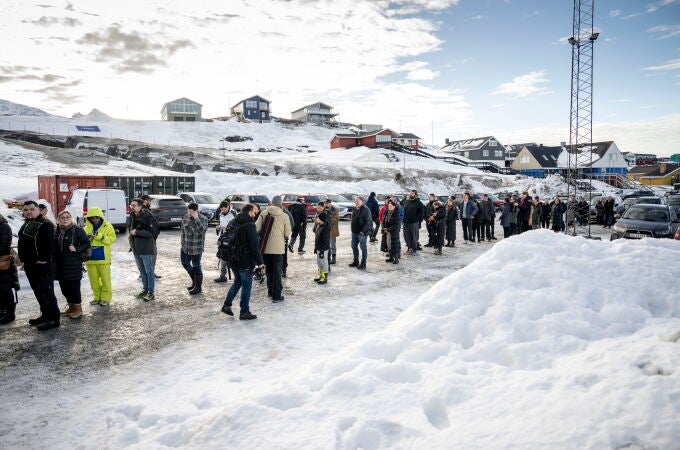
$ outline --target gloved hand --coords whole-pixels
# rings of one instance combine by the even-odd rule
[[[323,259],[324,257],[324,252],[318,252],[318,255],[319,259]]]

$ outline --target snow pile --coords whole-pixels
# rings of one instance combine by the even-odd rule
[[[101,111],[99,109],[93,108],[89,113],[84,115],[80,113],[73,114],[72,119],[83,119],[97,121],[107,121],[112,120],[112,117]]]
[[[21,116],[44,117],[56,117],[40,109],[21,104],[14,103],[7,100],[0,99],[0,116]]]
[[[207,382],[212,374],[200,372],[201,360],[190,360],[176,371],[179,385],[164,392],[148,388],[128,392],[129,398],[121,404],[103,406],[60,441],[63,446],[155,448],[165,446],[198,448],[273,449],[304,448],[372,449],[391,448],[674,448],[680,440],[677,415],[680,405],[680,308],[675,267],[680,256],[680,245],[669,240],[597,242],[537,230],[501,242],[471,264],[437,283],[387,329],[369,336],[329,359],[277,377],[277,381],[242,386],[239,396],[220,397],[219,392],[230,375]],[[180,376],[189,367],[196,369],[192,377]]]

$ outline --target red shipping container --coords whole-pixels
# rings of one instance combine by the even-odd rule
[[[55,215],[66,207],[66,202],[70,199],[72,190],[83,188],[106,188],[106,176],[57,175],[43,175],[38,177],[39,189],[39,198],[47,200],[51,205]]]

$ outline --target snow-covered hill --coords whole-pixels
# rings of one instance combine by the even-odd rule
[[[8,100],[0,99],[0,116],[18,116],[41,117],[56,117],[40,109],[21,104],[14,103]]]

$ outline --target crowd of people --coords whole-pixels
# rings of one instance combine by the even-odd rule
[[[60,211],[56,217],[56,226],[45,216],[46,208],[34,201],[26,201],[23,206],[24,223],[18,233],[18,254],[12,255],[12,234],[6,219],[0,215],[0,325],[14,321],[19,287],[17,264],[22,264],[31,288],[40,306],[40,316],[28,321],[40,331],[58,327],[63,315],[75,320],[82,316],[81,280],[86,272],[93,292],[90,304],[108,307],[113,297],[111,277],[111,247],[117,238],[113,226],[107,222],[101,208],[93,205],[88,208],[83,227],[77,226],[68,210]],[[362,196],[355,196],[350,226],[352,259],[348,267],[366,270],[369,243],[379,243],[386,263],[399,264],[403,255],[412,256],[426,248],[431,248],[434,255],[442,255],[445,247],[455,247],[457,220],[461,221],[464,244],[495,240],[496,209],[487,194],[477,201],[467,192],[459,205],[452,196],[443,203],[434,194],[430,194],[428,204],[423,204],[414,189],[400,199],[387,196],[381,206],[374,192],[365,200]],[[237,213],[225,199],[219,206],[217,217],[219,276],[213,282],[224,283],[233,275],[233,281],[220,311],[233,317],[232,303],[240,292],[239,319],[250,320],[258,317],[249,310],[253,280],[266,283],[268,295],[275,304],[284,301],[282,279],[287,277],[288,253],[293,251],[296,244],[298,253],[304,253],[308,215],[303,197],[285,209],[280,196],[274,196],[271,205],[262,211],[256,204],[246,204]],[[135,297],[144,301],[155,301],[157,245],[159,226],[149,208],[149,197],[131,200],[127,239],[139,273],[142,289]],[[513,195],[506,198],[500,218],[505,238],[539,227],[562,231],[578,218],[569,216],[566,205],[558,198],[543,202],[525,192],[520,197]],[[181,224],[180,262],[192,283],[186,288],[191,296],[201,293],[203,286],[202,260],[209,220],[199,212],[197,203],[190,203]],[[314,282],[325,285],[336,262],[336,241],[340,234],[339,211],[330,199],[317,204],[312,222],[317,273]],[[60,312],[54,290],[55,279],[67,303],[66,308]],[[603,202],[603,215],[613,217],[613,199],[611,205]],[[424,224],[428,242],[421,246],[419,237]],[[407,249],[402,253],[402,237]]]

